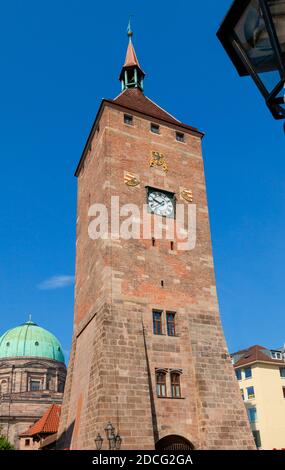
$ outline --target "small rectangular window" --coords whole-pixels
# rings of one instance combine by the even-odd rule
[[[176,132],[176,140],[179,142],[185,142],[185,138],[184,133],[178,132]]]
[[[64,387],[65,383],[60,381],[58,384],[58,391],[59,393],[63,393],[64,391]]]
[[[242,380],[241,369],[236,369],[235,372],[236,376],[238,380]]]
[[[25,446],[29,446],[30,444],[30,439],[25,439]]]
[[[252,386],[250,387],[248,387],[247,390],[247,396],[248,400],[256,398],[255,397],[254,387]]]
[[[133,125],[133,116],[126,114],[124,114],[124,123],[128,125]]]
[[[253,408],[248,408],[248,416],[250,423],[255,423],[257,420],[257,414],[256,407],[251,407]]]
[[[281,353],[276,351],[272,351],[271,354],[271,356],[273,359],[282,360],[282,355]]]
[[[252,372],[251,367],[246,368],[244,369],[245,375],[246,380],[247,378],[251,378],[252,376]]]
[[[180,374],[178,373],[171,373],[171,390],[172,398],[179,398],[181,397],[180,378]]]
[[[158,311],[153,311],[153,330],[154,334],[159,335],[163,334],[162,333],[162,312]]]
[[[280,367],[279,369],[280,373],[280,377],[283,378],[285,378],[285,367]]]
[[[285,399],[285,387],[282,387],[283,392],[283,396]]]
[[[166,313],[167,325],[167,332],[168,336],[175,336],[176,332],[175,325],[175,313],[169,312]]]
[[[30,391],[37,391],[41,390],[41,382],[38,380],[31,380],[30,383]]]
[[[151,132],[158,134],[160,133],[160,126],[156,124],[152,123],[151,124]]]
[[[157,374],[156,372],[156,377],[157,395],[159,397],[166,397],[166,374],[162,372],[158,372]]]

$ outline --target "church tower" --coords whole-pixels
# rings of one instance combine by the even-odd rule
[[[182,123],[144,95],[144,73],[137,58],[132,41],[133,34],[129,25],[127,55],[120,75],[121,93],[116,99],[102,101],[76,171],[78,189],[74,333],[59,433],[59,447],[74,449],[96,449],[95,440],[99,433],[104,439],[102,449],[109,449],[109,443],[104,431],[108,423],[112,424],[115,434],[121,437],[121,449],[253,449],[254,445],[244,406],[228,352],[221,325],[216,291],[201,144],[203,133],[191,126]],[[182,207],[192,220],[192,241],[188,249],[182,248],[176,230],[171,237],[165,235],[169,227],[175,225]],[[125,237],[116,218],[121,210],[121,223],[128,219],[128,230],[134,231],[132,224],[137,224],[137,236]],[[155,227],[161,228],[163,236],[158,236]],[[145,229],[146,220],[150,225],[150,232]]]

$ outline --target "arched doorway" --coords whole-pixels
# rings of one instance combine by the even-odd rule
[[[186,439],[180,436],[176,435],[168,435],[161,439],[156,443],[155,449],[159,451],[172,451],[177,450],[181,451],[190,450],[194,450],[194,447],[192,443]]]

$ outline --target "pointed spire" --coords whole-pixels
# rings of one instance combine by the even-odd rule
[[[124,66],[125,67],[138,66],[136,67],[140,68],[140,66],[135,52],[131,38],[130,39],[127,50]]]
[[[129,39],[130,42],[133,35],[133,33],[131,27],[131,19],[129,19],[128,27],[127,28],[127,32]]]
[[[138,61],[132,41],[133,33],[131,26],[131,21],[129,20],[127,29],[127,33],[129,40],[125,61],[119,78],[121,82],[123,91],[127,88],[138,88],[143,89],[143,81],[145,74],[142,69]]]

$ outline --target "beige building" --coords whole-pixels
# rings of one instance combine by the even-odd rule
[[[250,423],[257,447],[264,450],[281,449],[285,448],[285,349],[270,350],[260,346],[254,346],[244,350],[232,354],[232,359],[242,395],[245,405]]]

